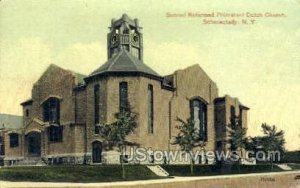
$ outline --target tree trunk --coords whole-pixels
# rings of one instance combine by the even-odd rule
[[[194,163],[192,154],[190,152],[190,168],[192,176],[193,174],[193,167],[194,167],[193,163]]]
[[[273,156],[271,155],[270,157],[271,169],[272,171],[273,169]]]
[[[122,156],[121,164],[122,168],[122,178],[125,179],[125,169],[123,161],[123,154]]]
[[[121,146],[121,160],[122,174],[122,178],[125,179],[125,174],[124,159],[124,146]]]
[[[240,168],[242,160],[242,149],[240,149],[240,155],[238,165],[239,174],[240,173],[240,169],[242,168]]]

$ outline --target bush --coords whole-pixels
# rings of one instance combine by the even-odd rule
[[[298,151],[288,151],[284,153],[280,161],[282,163],[300,163],[300,150]]]

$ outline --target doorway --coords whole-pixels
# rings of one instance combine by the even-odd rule
[[[40,156],[41,154],[41,134],[37,132],[30,132],[27,136],[27,142],[28,152],[28,156]]]
[[[102,161],[102,146],[101,142],[97,141],[96,141],[92,143],[92,155],[93,163],[101,163]]]

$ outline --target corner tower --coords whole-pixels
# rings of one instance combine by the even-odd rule
[[[127,51],[131,54],[138,59],[142,61],[143,59],[143,43],[141,30],[138,19],[134,19],[134,20],[127,16],[127,14],[123,14],[121,18],[117,20],[113,19],[111,21],[111,26],[109,27],[110,31],[107,36],[107,45],[108,59],[112,58],[115,55],[123,49]]]

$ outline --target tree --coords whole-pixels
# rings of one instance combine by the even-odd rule
[[[255,153],[257,152],[261,144],[260,143],[261,138],[262,137],[258,136],[253,137],[249,136],[246,141],[245,145],[245,149],[249,151],[253,151]]]
[[[284,131],[282,130],[277,131],[277,127],[275,125],[271,126],[265,123],[261,125],[262,129],[263,132],[265,136],[262,137],[262,143],[263,147],[267,150],[276,150],[283,151],[285,150],[284,146],[285,142],[284,135]]]
[[[120,112],[115,114],[116,120],[116,121],[110,124],[105,124],[100,126],[100,132],[101,136],[105,139],[106,144],[105,145],[107,150],[111,150],[114,148],[112,147],[117,147],[119,150],[121,154],[122,177],[124,180],[125,178],[125,171],[124,164],[125,158],[124,151],[127,145],[128,146],[136,146],[140,144],[133,142],[131,142],[126,139],[129,134],[133,133],[137,125],[136,118],[137,120],[137,114],[132,112],[129,104],[124,108],[120,110]]]
[[[206,143],[200,140],[199,133],[199,131],[195,128],[194,123],[194,121],[189,118],[186,122],[183,120],[179,118],[177,118],[177,121],[181,123],[180,124],[177,128],[178,128],[180,132],[178,134],[175,138],[174,142],[171,144],[177,144],[180,146],[181,150],[189,154],[190,158],[190,166],[191,174],[193,174],[193,168],[194,164],[193,155],[193,148],[198,147],[204,147]]]
[[[250,137],[247,143],[247,149],[253,151],[257,152],[258,150],[263,151],[266,153],[270,154],[270,152],[278,151],[282,154],[285,150],[284,146],[285,142],[284,136],[284,132],[281,130],[278,131],[275,125],[271,126],[265,123],[264,122],[261,126],[263,134],[265,134],[262,136]],[[272,155],[270,155],[268,159],[269,160],[271,164],[271,168],[273,169],[273,160],[274,160]]]
[[[239,116],[235,116],[231,118],[231,122],[228,129],[229,133],[229,138],[228,142],[229,142],[231,146],[231,150],[235,150],[239,149],[240,151],[240,157],[242,157],[242,149],[246,147],[247,140],[246,136],[247,130],[247,128],[243,127]]]
[[[280,130],[278,131],[275,125],[271,126],[265,123],[264,123],[260,126],[262,127],[262,131],[264,134],[265,135],[261,137],[260,140],[263,150],[267,153],[271,151],[278,151],[281,153],[283,153],[285,149],[284,146],[285,142],[284,135],[284,131]],[[273,158],[272,154],[269,158],[272,168],[273,169]]]

